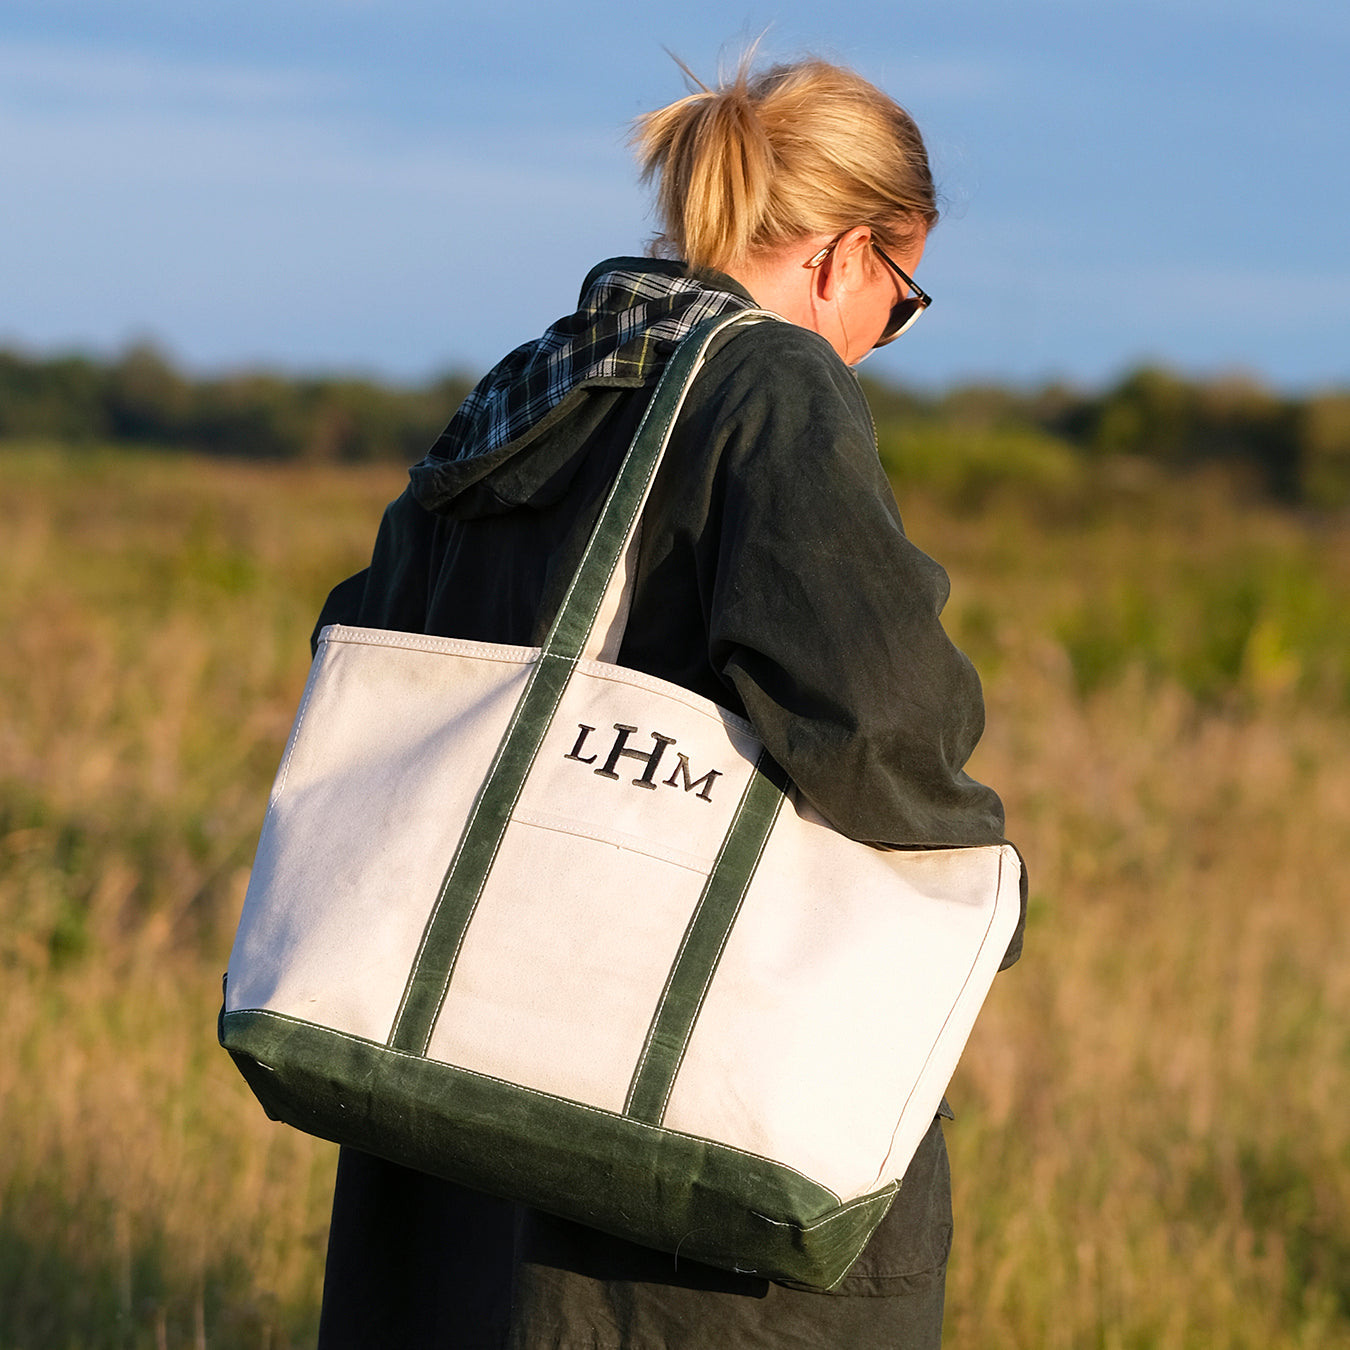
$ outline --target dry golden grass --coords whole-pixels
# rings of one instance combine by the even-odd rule
[[[1210,483],[1181,498],[1149,484],[1033,506],[1015,495],[961,511],[903,491],[910,531],[954,572],[950,625],[986,672],[991,724],[973,771],[1001,788],[1034,881],[1025,961],[1000,978],[953,1087],[957,1236],[949,1284],[948,1345],[966,1347],[1325,1347],[1350,1345],[1350,920],[1341,863],[1350,851],[1350,654],[1341,635],[1350,589],[1347,530],[1238,504]],[[306,637],[325,589],[364,561],[381,504],[401,488],[400,470],[317,471],[37,449],[0,451],[0,707],[0,1071],[0,1347],[304,1346],[314,1334],[333,1150],[266,1120],[213,1040],[220,979],[268,784],[307,665]]]
[[[0,620],[10,638],[0,665],[0,1017],[11,1052],[0,1058],[0,1122],[9,1145],[0,1153],[0,1346],[301,1345],[312,1339],[331,1184],[332,1148],[268,1123],[212,1039],[222,973],[268,783],[307,667],[307,633],[327,586],[361,563],[381,502],[400,490],[401,471],[387,469],[318,477],[292,470],[116,455],[70,456],[55,451],[7,452],[0,462]]]
[[[1254,615],[1225,697],[1210,702],[1185,691],[1183,679],[1149,675],[1156,654],[1141,650],[1110,684],[1082,699],[1068,654],[1051,636],[1059,618],[1083,605],[1106,605],[1130,572],[1150,577],[1162,602],[1189,609],[1187,558],[1196,576],[1254,551],[1264,574],[1311,553],[1314,573],[1345,602],[1350,540],[1342,525],[1310,527],[1229,501],[1210,484],[1191,502],[1126,506],[1089,528],[1042,532],[1014,510],[972,532],[969,522],[947,528],[975,606],[999,596],[1007,608],[990,645],[989,730],[971,770],[1003,789],[1012,830],[1032,867],[1032,906],[1025,961],[998,980],[951,1091],[959,1120],[948,1133],[956,1185],[957,1234],[949,1290],[948,1344],[985,1347],[1299,1347],[1350,1345],[1350,963],[1350,904],[1344,863],[1350,848],[1350,726],[1338,678],[1348,654],[1340,619],[1324,650],[1312,633],[1272,654],[1268,634],[1287,614]],[[992,566],[1006,530],[1019,532],[1020,567]]]

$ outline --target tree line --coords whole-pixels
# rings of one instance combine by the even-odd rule
[[[354,377],[294,377],[259,370],[212,377],[190,377],[154,346],[139,344],[108,360],[82,355],[39,357],[16,350],[0,350],[0,439],[38,438],[188,449],[215,455],[316,462],[414,461],[424,454],[471,386],[471,379],[453,373],[410,388]],[[1179,470],[1215,463],[1234,468],[1279,500],[1331,507],[1350,505],[1350,386],[1300,398],[1280,394],[1245,376],[1192,381],[1161,367],[1142,367],[1102,390],[1090,392],[1058,384],[1027,391],[992,385],[961,386],[935,395],[864,379],[882,438],[902,435],[908,426],[942,429],[958,454],[962,431],[1034,433],[1089,457],[1133,455]]]
[[[948,446],[960,447],[963,430],[973,442],[993,431],[1015,439],[1028,433],[1063,446],[1090,460],[1128,454],[1180,472],[1210,465],[1226,467],[1273,498],[1287,503],[1336,508],[1350,505],[1350,385],[1302,397],[1280,395],[1250,376],[1234,375],[1194,381],[1162,367],[1144,365],[1101,391],[1089,392],[1056,383],[1028,392],[994,385],[958,387],[932,398],[874,384],[867,387],[880,436],[894,435],[907,420],[941,431]]]
[[[138,343],[110,361],[77,354],[40,358],[12,350],[0,350],[0,439],[50,439],[184,449],[221,456],[313,462],[414,461],[421,458],[473,384],[469,379],[451,374],[416,387],[398,387],[363,378],[287,376],[269,371],[247,371],[216,377],[188,377],[154,346]]]

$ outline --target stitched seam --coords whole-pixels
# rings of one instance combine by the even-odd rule
[[[631,569],[624,579],[609,627],[598,647],[595,644],[596,633],[595,629],[609,593],[609,585],[602,593],[596,616],[581,652],[584,660],[590,652],[597,663],[613,664],[617,661],[631,612],[642,550],[643,528],[642,510],[638,510],[637,517],[620,553],[622,565],[627,569],[631,561]],[[609,646],[611,634],[617,626],[617,638],[607,662],[604,658],[604,651]],[[664,445],[660,458],[664,458]]]
[[[894,1153],[896,1136],[914,1098],[927,1073],[937,1047],[958,1006],[964,1001],[975,967],[986,948],[996,915],[992,909],[981,942],[971,960],[960,989],[950,1002],[940,1028],[934,1037],[933,1042],[910,1092],[902,1105],[900,1115],[881,1165],[883,1170]],[[998,867],[998,874],[995,886],[995,897],[1001,892],[1004,872],[1004,855],[1000,849]]]
[[[397,1037],[418,974],[423,964],[428,944],[438,916],[448,895],[450,882],[479,813],[487,786],[491,783],[497,767],[542,665],[542,657],[532,670],[525,689],[518,700],[483,784],[475,800],[449,865],[438,889],[436,900],[424,927],[422,938],[405,984],[405,989],[392,1025],[389,1038],[391,1042]]]
[[[639,837],[616,831],[611,831],[568,818],[518,810],[512,814],[512,823],[603,843],[702,875],[708,864],[706,858],[672,849],[656,850]]]
[[[559,1102],[602,1118],[638,1128],[695,1140],[706,1147],[765,1163],[789,1172],[839,1200],[838,1192],[790,1164],[731,1144],[629,1117],[590,1104],[543,1091],[480,1071],[395,1048],[380,1042],[267,1009],[237,1009],[225,1015],[227,1021],[242,1016],[265,1018],[305,1027],[313,1027],[325,1034],[405,1059],[443,1066],[461,1073],[548,1101]],[[854,1209],[875,1201],[876,1193],[842,1203],[839,1211],[801,1227],[808,1229],[825,1225]]]
[[[425,634],[408,633],[400,630],[372,629],[329,624],[322,632],[320,642],[405,649],[432,653],[465,654],[508,663],[529,664],[539,656],[540,647],[483,642]]]
[[[289,771],[311,700],[317,685],[317,670],[312,670],[306,686],[296,719],[278,774],[271,801],[275,802],[280,798],[289,775]],[[324,645],[324,640],[321,636],[320,645]]]

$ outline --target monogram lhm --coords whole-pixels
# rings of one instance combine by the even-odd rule
[[[644,762],[644,767],[640,776],[631,780],[635,787],[656,790],[658,769],[667,747],[676,745],[676,739],[654,731],[650,733],[654,744],[651,750],[628,747],[628,737],[639,732],[635,726],[616,723],[614,729],[617,735],[601,767],[594,769],[596,775],[616,781],[622,776],[615,770],[619,760],[624,757]],[[723,771],[710,770],[696,779],[691,772],[688,756],[676,750],[677,763],[669,777],[659,780],[662,785],[674,787],[682,786],[686,793],[693,791],[698,799],[710,803],[713,784]],[[589,736],[597,729],[592,726],[578,724],[579,733],[571,751],[563,757],[588,765],[595,763],[599,757],[598,753],[583,754]]]

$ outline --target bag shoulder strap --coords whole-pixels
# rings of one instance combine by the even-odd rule
[[[520,696],[446,872],[425,929],[388,1040],[390,1047],[414,1055],[424,1055],[469,927],[518,798],[578,662],[591,639],[602,604],[635,529],[676,418],[714,337],[731,324],[773,317],[766,312],[749,310],[709,321],[695,328],[674,352],[615,479],[562,605]],[[768,777],[762,767],[747,795],[759,804],[760,829],[766,831],[781,800],[782,784]],[[733,830],[736,856],[757,854],[758,844],[744,844],[745,830]],[[660,1095],[656,1087],[643,1083],[642,1102]]]
[[[694,328],[671,355],[611,487],[577,569],[542,646],[545,653],[572,663],[580,658],[614,660],[622,634],[636,571],[636,545],[643,509],[668,444],[673,426],[714,339],[728,327],[779,318],[767,310],[749,309],[705,321]]]

